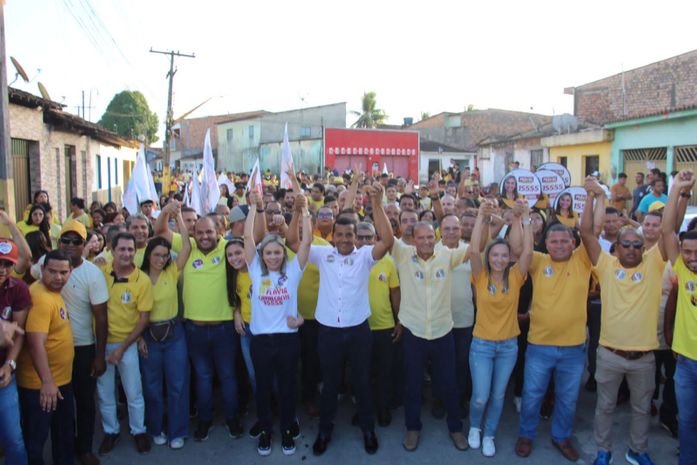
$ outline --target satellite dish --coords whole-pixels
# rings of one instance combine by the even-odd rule
[[[15,83],[20,76],[24,81],[25,82],[29,82],[29,79],[27,74],[23,68],[18,61],[14,57],[10,57],[10,59],[16,71],[15,79],[8,85],[11,85]]]
[[[40,82],[38,82],[38,87],[41,94],[44,99],[47,100],[51,101],[50,95],[49,94],[45,86]]]

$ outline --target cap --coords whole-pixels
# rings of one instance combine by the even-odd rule
[[[232,209],[230,213],[229,218],[230,223],[234,223],[239,221],[243,221],[247,218],[245,213],[240,206],[237,206]]]
[[[338,176],[333,179],[333,184],[336,185],[344,185],[344,180],[342,177],[338,177]]]
[[[73,232],[79,235],[83,240],[87,240],[87,234],[85,226],[80,222],[74,219],[70,219],[65,222],[61,231],[61,236],[67,233]]]
[[[648,212],[653,212],[661,209],[665,207],[665,203],[661,201],[655,201],[651,203],[648,209]]]
[[[18,248],[16,244],[12,241],[7,239],[0,239],[0,260],[5,260],[15,264],[18,262],[19,256]]]

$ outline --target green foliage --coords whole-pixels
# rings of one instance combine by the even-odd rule
[[[352,127],[357,128],[375,128],[384,123],[387,118],[386,113],[382,110],[376,108],[376,92],[364,92],[362,99],[362,112],[352,111],[358,118]]]
[[[145,98],[141,92],[124,90],[113,97],[105,112],[99,121],[98,124],[109,130],[113,131],[125,138],[136,139],[142,134],[144,134],[146,143],[150,145],[158,140],[157,134],[159,123],[157,114],[151,111]]]
[[[430,113],[428,112],[423,112],[422,110],[421,115],[421,121],[425,120],[431,117]]]

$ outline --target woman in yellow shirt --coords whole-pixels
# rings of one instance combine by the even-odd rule
[[[146,404],[145,419],[147,430],[156,445],[163,445],[169,442],[171,449],[180,449],[183,445],[189,429],[189,370],[187,344],[184,329],[177,317],[178,309],[177,283],[179,274],[185,265],[191,252],[191,244],[178,205],[173,204],[177,211],[177,224],[182,237],[182,249],[174,261],[171,256],[171,243],[164,238],[156,237],[149,241],[144,253],[141,269],[148,274],[153,284],[153,306],[150,316],[150,323],[139,342],[140,359],[143,377],[143,392]],[[167,408],[167,427],[164,429],[165,403],[163,396],[163,386],[166,382]]]
[[[494,437],[502,411],[506,388],[517,359],[517,337],[520,331],[517,319],[517,311],[520,289],[524,283],[533,252],[533,235],[527,202],[521,200],[515,205],[511,236],[520,236],[521,216],[523,225],[523,250],[516,264],[512,263],[511,248],[506,240],[498,239],[490,243],[485,250],[484,259],[477,253],[471,254],[471,280],[474,285],[477,311],[469,358],[473,390],[470,405],[470,426],[468,441],[472,449],[482,447],[483,456],[491,457],[495,455]],[[483,237],[484,222],[489,219],[493,211],[493,205],[485,201],[480,207],[470,246],[473,250],[478,251]],[[483,439],[481,433],[482,421],[484,425]]]
[[[45,236],[49,244],[51,240],[50,233],[50,225],[43,205],[39,204],[35,204],[30,207],[29,213],[27,219],[18,222],[17,227],[21,233],[25,236],[29,233],[35,231],[41,231]]]
[[[556,219],[561,223],[571,228],[578,228],[579,214],[573,211],[573,203],[571,194],[565,193],[559,197],[555,210]]]

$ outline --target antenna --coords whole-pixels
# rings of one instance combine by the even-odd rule
[[[16,71],[15,79],[8,85],[11,85],[15,83],[20,76],[22,78],[24,82],[29,82],[29,79],[27,74],[21,65],[18,61],[18,60],[13,57],[9,57]]]
[[[38,87],[41,94],[44,99],[51,101],[50,95],[49,94],[45,86],[40,82],[38,82]]]

